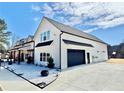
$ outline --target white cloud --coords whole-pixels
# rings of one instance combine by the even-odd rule
[[[92,3],[76,3],[72,2],[74,3],[49,3],[51,4],[46,3],[42,6],[36,7],[37,6],[33,6],[33,9],[38,11],[38,10],[42,10],[41,13],[51,18],[57,19],[57,20],[62,22],[68,25],[74,26],[76,25],[85,26],[89,26],[93,27],[86,30],[84,31],[87,32],[91,32],[95,30],[102,29],[104,29],[117,26],[123,24],[124,24],[124,4],[122,1],[121,3],[115,2],[108,2],[100,3],[102,2]],[[40,9],[38,8],[40,7]]]
[[[91,32],[99,29],[98,27],[96,27],[86,30],[84,30],[84,32],[89,33]]]
[[[39,20],[39,18],[38,17],[34,17],[34,19],[33,19],[35,22]]]
[[[41,11],[41,7],[37,5],[33,5],[31,6],[32,10],[33,10],[37,12]]]
[[[52,8],[53,7],[51,7],[46,3],[42,6],[42,10],[41,13],[45,15],[43,16],[51,17],[51,19],[54,15],[54,12]]]

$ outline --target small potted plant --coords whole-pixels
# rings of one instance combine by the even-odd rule
[[[9,62],[8,60],[8,65],[12,65],[12,61],[11,58]]]
[[[42,70],[41,72],[41,76],[48,76],[49,72],[48,70]]]
[[[54,68],[55,63],[54,65],[53,61],[54,61],[52,57],[49,57],[48,60],[48,66],[47,64],[48,68]]]
[[[32,62],[31,57],[30,55],[27,59],[27,64],[31,64],[31,60]]]

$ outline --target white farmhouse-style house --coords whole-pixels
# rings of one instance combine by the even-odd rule
[[[66,68],[82,64],[87,64],[104,61],[108,59],[108,57],[107,44],[105,43],[101,40],[94,36],[84,32],[58,22],[53,20],[46,17],[43,17],[43,18],[35,34],[34,35],[35,48],[34,49],[34,60],[35,64],[39,64],[45,65],[43,64],[47,62],[47,58],[50,56],[54,59],[55,67],[61,69],[66,69]]]

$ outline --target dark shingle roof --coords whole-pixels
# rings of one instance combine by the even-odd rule
[[[61,31],[72,34],[82,37],[88,39],[92,40],[106,44],[106,43],[101,40],[95,36],[92,35],[84,32],[82,31],[67,25],[61,23],[46,17],[43,17],[46,19],[55,26],[57,27],[55,28],[57,28]]]

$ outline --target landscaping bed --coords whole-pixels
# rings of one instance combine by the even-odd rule
[[[6,63],[5,62],[4,67],[8,69],[9,71],[13,72],[18,75],[35,84],[36,85],[40,84],[44,82],[46,85],[50,83],[56,79],[58,75],[59,71],[56,70],[58,69],[50,69],[46,67],[42,66],[37,66],[33,64],[28,64],[24,62],[19,63],[21,64],[17,64],[15,63],[11,65],[9,65]],[[43,71],[44,70],[48,70],[49,71],[49,75],[47,76],[41,76],[41,71]]]

